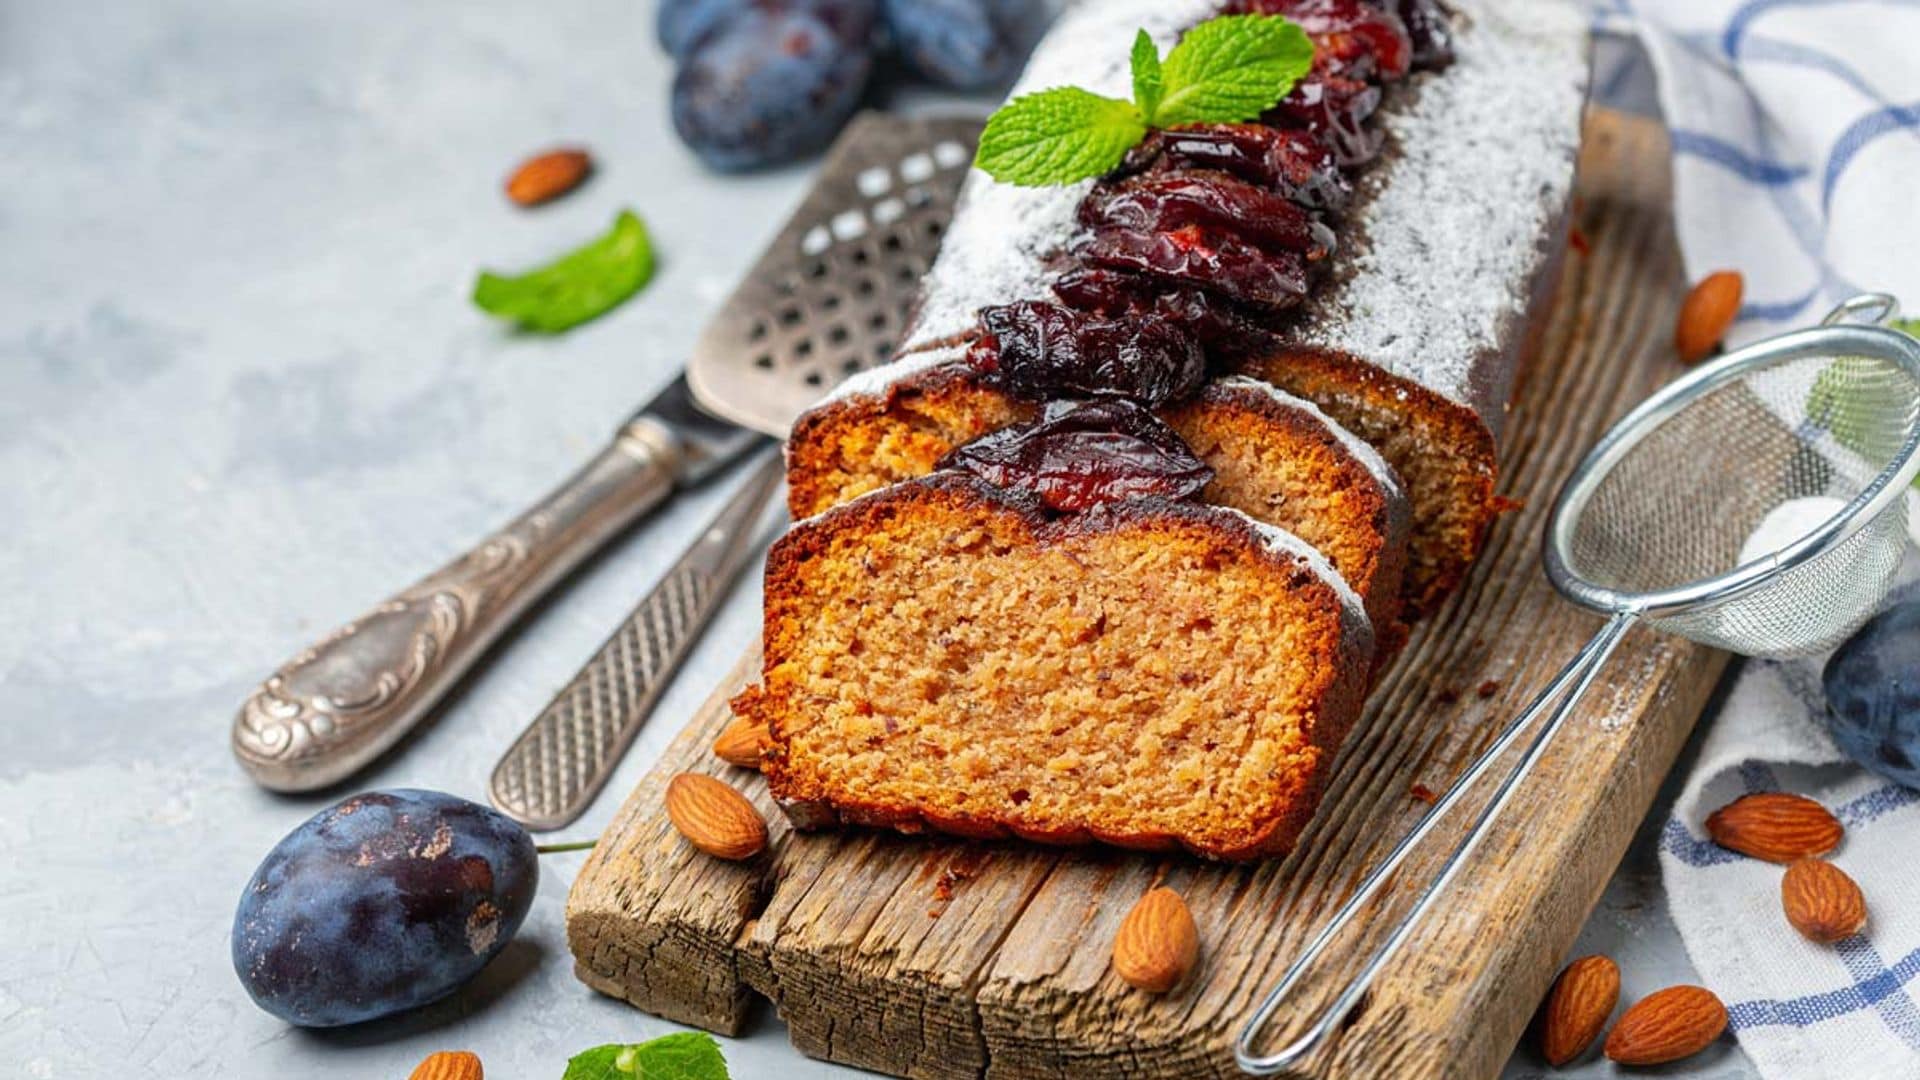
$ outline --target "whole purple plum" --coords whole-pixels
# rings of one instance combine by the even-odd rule
[[[858,105],[873,66],[871,43],[845,34],[837,21],[798,3],[777,12],[750,7],[723,21],[696,41],[682,57],[671,91],[671,116],[680,138],[713,168],[732,172],[786,162],[828,145]]]
[[[1920,600],[1894,604],[1870,620],[1835,651],[1823,671],[1823,685],[1828,707],[1828,727],[1837,745],[1860,764],[1904,786],[1920,789]]]
[[[901,57],[910,69],[932,82],[960,89],[975,89],[997,85],[1013,76],[1033,42],[1045,11],[1036,0],[883,0],[883,17]]]
[[[443,997],[475,975],[512,939],[528,911],[539,878],[535,845],[518,823],[491,809],[439,792],[399,789],[358,794],[315,815],[281,840],[259,865],[241,898],[230,939],[233,964],[244,987],[262,1009],[300,1027],[328,1027],[356,1023],[415,1007]]]

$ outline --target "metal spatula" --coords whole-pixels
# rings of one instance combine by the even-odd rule
[[[919,279],[933,260],[978,138],[980,121],[969,118],[907,119],[869,112],[856,118],[830,152],[809,195],[707,328],[689,361],[687,380],[702,409],[756,431],[783,438],[798,415],[846,376],[890,359],[901,337]],[[683,557],[514,743],[493,772],[489,794],[495,805],[533,830],[557,829],[579,817],[603,787],[665,686],[755,549],[752,532],[779,486],[780,457],[769,451]]]

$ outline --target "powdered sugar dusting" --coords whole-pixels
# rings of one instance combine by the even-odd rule
[[[1496,430],[1506,384],[1487,375],[1503,367],[1498,356],[1525,316],[1536,274],[1548,256],[1547,238],[1570,194],[1587,73],[1585,19],[1568,0],[1453,0],[1456,62],[1397,91],[1377,119],[1395,143],[1386,160],[1361,175],[1360,208],[1341,230],[1364,239],[1350,265],[1308,302],[1293,337],[1304,344],[1347,352],[1477,410]],[[1001,184],[976,171],[969,176],[953,224],[927,280],[907,349],[967,333],[982,306],[1046,297],[1054,275],[1047,259],[1072,235],[1076,207],[1093,183],[1034,189]],[[1223,6],[1216,0],[1086,0],[1067,13],[1043,41],[1015,93],[1070,83],[1120,97],[1129,94],[1128,47],[1136,28],[1145,27],[1163,47]]]
[[[968,349],[963,345],[940,345],[906,353],[881,366],[855,373],[838,384],[813,406],[815,410],[827,407],[840,400],[854,397],[883,395],[893,385],[946,363],[961,360]]]
[[[1379,120],[1396,146],[1382,166],[1364,175],[1363,186],[1373,188],[1354,224],[1367,241],[1342,281],[1314,303],[1296,336],[1299,341],[1355,355],[1475,409],[1493,426],[1506,388],[1475,382],[1525,319],[1532,287],[1571,189],[1587,76],[1585,19],[1571,4],[1538,0],[1449,0],[1455,11],[1457,61],[1448,69],[1421,79],[1412,101],[1382,112]]]
[[[962,189],[954,218],[932,269],[926,277],[916,319],[908,337],[907,349],[969,331],[980,307],[1046,296],[1052,276],[1046,261],[1069,238],[1078,204],[1095,183],[1091,180],[1066,186],[1022,187],[1000,183],[974,169]],[[1062,15],[1037,48],[1013,92],[1014,97],[1068,84],[1117,98],[1131,99],[1130,49],[1137,32],[1144,28],[1165,53],[1186,29],[1214,15],[1223,5],[1220,0],[1083,0]]]

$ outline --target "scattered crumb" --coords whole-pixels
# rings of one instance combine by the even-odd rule
[[[1481,683],[1477,689],[1478,696],[1483,699],[1492,697],[1501,689],[1502,683],[1498,680],[1488,680]]]
[[[1569,245],[1577,253],[1584,256],[1590,254],[1591,246],[1588,238],[1584,231],[1576,224],[1570,227],[1569,236]]]
[[[1461,700],[1462,694],[1458,688],[1452,687],[1443,687],[1438,693],[1437,698],[1440,703],[1448,705],[1456,704]]]
[[[1422,783],[1414,783],[1411,787],[1409,793],[1415,800],[1431,805],[1438,801],[1438,794],[1426,785]]]

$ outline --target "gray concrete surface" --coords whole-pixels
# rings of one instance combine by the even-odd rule
[[[675,1028],[587,991],[571,978],[561,925],[562,900],[582,855],[546,859],[541,893],[520,939],[465,992],[411,1016],[330,1034],[292,1030],[251,1007],[230,971],[226,936],[239,889],[267,847],[326,800],[276,798],[249,785],[225,751],[230,714],[252,683],[296,648],[457,551],[557,480],[676,368],[699,325],[802,190],[804,170],[718,181],[673,140],[662,109],[668,69],[650,40],[650,4],[585,0],[548,5],[210,0],[3,0],[0,12],[0,928],[0,1074],[28,1077],[401,1077],[429,1050],[473,1048],[497,1078],[558,1077],[569,1053],[603,1042],[640,1040]],[[722,491],[686,499],[595,565],[484,671],[431,729],[354,786],[421,785],[479,797],[493,758],[661,571]],[[556,340],[515,337],[489,324],[465,299],[477,268],[524,266],[599,231],[622,205],[647,217],[663,259],[656,284],[612,317]],[[1650,983],[1682,977],[1687,963],[1663,911],[1649,847],[1638,847],[1583,939]],[[601,801],[572,835],[591,836],[754,630],[756,581],[745,581]],[[592,145],[603,168],[579,195],[533,214],[505,206],[498,183],[519,155],[563,139]],[[848,1075],[794,1054],[770,1016],[725,1049],[739,1077]],[[1732,1052],[1698,1075],[1742,1076]]]

